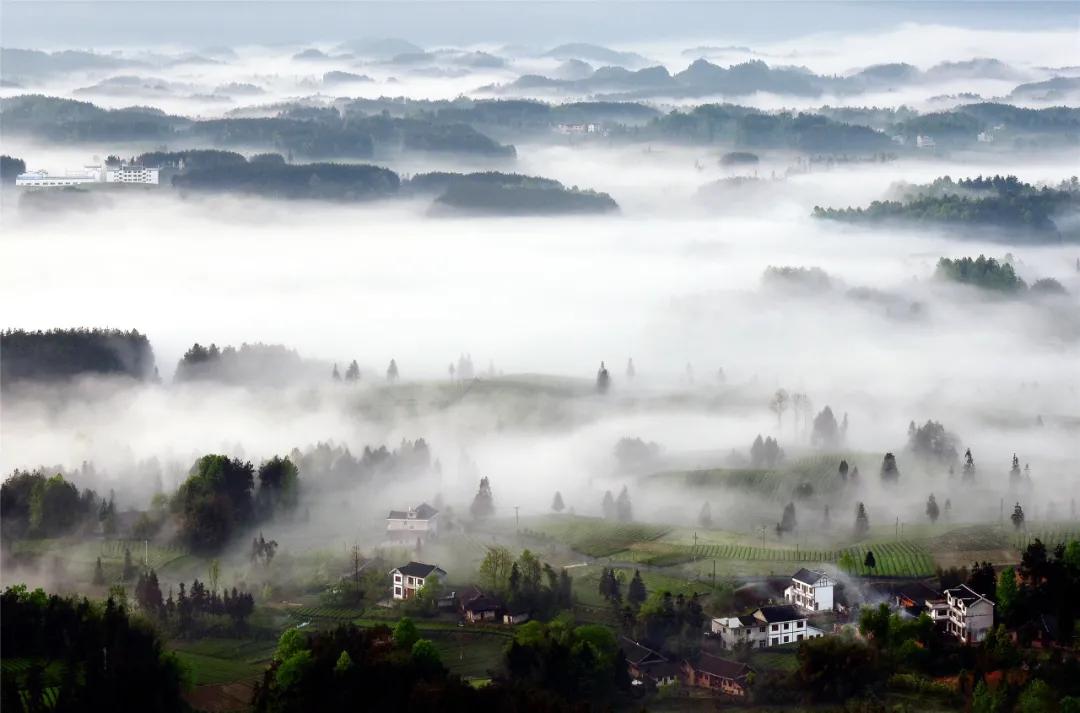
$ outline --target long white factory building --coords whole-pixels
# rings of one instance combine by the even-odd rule
[[[86,166],[82,172],[53,175],[45,171],[29,171],[16,177],[15,185],[19,187],[36,188],[61,187],[103,183],[158,185],[160,169],[122,163],[113,165]]]

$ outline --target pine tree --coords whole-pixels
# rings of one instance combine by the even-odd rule
[[[1017,455],[1014,453],[1012,457],[1012,465],[1009,474],[1009,481],[1010,487],[1016,487],[1021,483],[1022,475]]]
[[[839,465],[838,469],[838,473],[842,482],[847,482],[848,478],[849,467],[848,463],[846,459],[842,459]]]
[[[860,538],[866,536],[869,530],[869,520],[865,505],[860,501],[857,506],[857,511],[855,523],[855,536]]]
[[[1016,503],[1013,513],[1010,517],[1015,529],[1019,531],[1023,527],[1025,520],[1024,512],[1020,504]]]
[[[479,488],[473,502],[470,507],[470,511],[474,519],[483,519],[492,516],[495,510],[492,491],[488,477],[483,477],[480,482]]]
[[[341,375],[338,369],[338,365],[336,363],[333,365],[332,376],[333,381],[341,381]]]
[[[883,483],[892,484],[898,481],[900,474],[894,454],[890,453],[886,453],[883,458],[880,472],[880,476]]]
[[[356,360],[353,360],[348,367],[345,374],[345,379],[350,382],[357,381],[360,377],[360,372],[358,364]],[[396,377],[396,366],[392,360],[391,364],[394,368],[395,379]]]
[[[932,523],[936,523],[939,516],[939,508],[934,495],[930,493],[926,507],[926,513]]]
[[[703,505],[699,514],[698,521],[701,526],[707,528],[711,527],[712,523],[711,510],[710,504],[707,500]]]
[[[632,508],[629,494],[626,486],[624,486],[615,502],[616,512],[617,519],[622,522],[628,522],[632,521]]]
[[[122,573],[122,580],[126,582],[131,580],[136,575],[136,569],[133,563],[130,550],[129,548],[125,548],[124,553],[124,561]]]
[[[870,569],[876,569],[876,560],[874,555],[872,551],[868,550],[864,562],[864,566]]]
[[[627,600],[633,607],[638,608],[643,604],[647,597],[647,592],[639,571],[636,569],[634,575],[629,585],[627,596]]]
[[[395,359],[391,359],[387,369],[386,375],[387,381],[394,382],[398,380],[399,376],[399,372],[397,364]]]
[[[976,470],[972,454],[970,448],[967,448],[965,455],[965,460],[962,472],[962,479],[965,481],[971,481],[975,479]]]
[[[633,360],[633,359],[629,357],[626,369],[626,376],[628,381],[632,381],[636,376],[636,371]]]
[[[610,376],[603,361],[601,364],[597,373],[596,382],[596,388],[599,394],[604,394],[610,389]]]
[[[612,520],[616,518],[616,509],[613,495],[609,489],[604,495],[602,505],[602,509],[603,517],[606,519]]]
[[[783,532],[792,532],[797,528],[795,507],[793,502],[789,502],[785,507],[783,511],[781,525],[780,525]]]
[[[561,493],[557,491],[554,496],[552,504],[552,510],[558,513],[561,513],[565,507]]]

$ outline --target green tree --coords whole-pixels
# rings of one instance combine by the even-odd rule
[[[1024,512],[1020,504],[1016,503],[1014,510],[1010,517],[1015,529],[1019,531],[1023,528],[1025,521],[1025,517]]]
[[[493,591],[503,591],[507,586],[513,562],[513,557],[507,548],[499,546],[490,546],[479,568],[480,575],[489,585]]]
[[[289,628],[284,631],[279,638],[279,640],[273,656],[273,660],[278,661],[284,661],[307,646],[306,636],[298,629],[294,628]]]
[[[926,507],[926,513],[931,522],[934,523],[938,520],[940,513],[939,507],[936,501],[935,495],[931,493],[928,499]]]
[[[971,707],[972,713],[1005,713],[1006,709],[1006,701],[1004,693],[1000,688],[991,689],[984,681],[979,681],[974,690],[973,694]]]
[[[411,656],[414,662],[424,670],[428,671],[442,669],[441,657],[433,642],[427,639],[418,639],[411,647]]]
[[[872,551],[868,550],[865,557],[864,562],[864,566],[872,570],[876,569],[876,559]]]
[[[393,639],[396,647],[403,650],[411,650],[413,646],[420,638],[419,632],[414,622],[409,617],[402,617],[396,625],[393,631]]]
[[[560,513],[564,510],[565,506],[560,492],[556,491],[551,507],[554,512]]]
[[[352,658],[346,650],[343,649],[334,667],[334,673],[337,675],[345,675],[349,673],[353,666]]]
[[[996,599],[997,611],[1002,621],[1012,622],[1019,603],[1019,593],[1014,569],[1010,567],[1001,571],[998,576],[996,591]]]

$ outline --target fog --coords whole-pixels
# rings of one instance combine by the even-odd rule
[[[850,418],[846,449],[859,457],[873,519],[895,508],[917,519],[929,491],[951,487],[904,456],[908,422],[939,421],[974,453],[987,481],[955,517],[975,521],[997,511],[1013,452],[1031,466],[1042,506],[1080,494],[1080,251],[1075,244],[1036,245],[917,229],[855,227],[811,218],[813,206],[858,206],[883,198],[897,182],[928,183],[938,177],[1013,174],[1033,184],[1055,184],[1076,172],[1076,155],[944,155],[799,172],[795,154],[768,151],[755,169],[724,169],[718,148],[633,144],[516,141],[515,171],[610,193],[621,208],[614,216],[547,218],[437,218],[426,200],[408,198],[354,205],[170,192],[111,195],[97,210],[37,211],[6,190],[0,216],[0,299],[3,327],[34,329],[85,326],[137,329],[149,335],[163,384],[88,379],[64,385],[13,388],[4,394],[2,469],[96,465],[94,486],[137,508],[159,487],[171,492],[198,455],[221,451],[257,461],[328,440],[353,450],[424,437],[443,469],[344,497],[304,480],[311,517],[304,537],[351,539],[359,521],[378,524],[383,512],[441,496],[464,513],[481,474],[491,477],[500,516],[543,513],[558,489],[578,514],[599,514],[602,492],[629,484],[641,519],[690,519],[701,505],[700,495],[656,487],[616,469],[611,450],[621,437],[637,436],[662,446],[661,468],[724,468],[760,434],[776,436],[791,460],[812,454],[808,429],[769,411],[769,398],[779,388],[808,395],[814,414],[827,405]],[[235,47],[239,59],[221,64],[181,64],[47,77],[37,86],[3,89],[4,97],[37,91],[118,107],[144,103],[195,118],[315,96],[451,98],[531,72],[552,72],[559,62],[526,54],[502,68],[449,76],[367,60],[308,62],[291,57],[307,47],[333,52],[340,37],[307,44]],[[997,57],[1034,81],[1075,60],[1076,29],[1007,30],[906,23],[870,31],[764,38],[720,63],[754,58],[839,75],[876,63],[910,61],[925,69],[941,61]],[[282,343],[323,367],[326,379],[275,388],[173,383],[175,364],[193,344]],[[1055,278],[1069,293],[1058,297],[1005,299],[932,279],[939,257],[1008,256],[1022,279]],[[965,79],[843,98],[748,97],[739,102],[768,109],[814,107],[832,103],[924,107],[934,95],[969,92],[1001,97],[1023,80]],[[112,152],[130,155],[152,146],[69,146],[4,137],[3,153],[25,158],[30,167],[62,172]],[[739,531],[779,518],[782,501],[729,492],[712,506]],[[740,41],[687,34],[676,41],[619,45],[677,70],[689,64],[684,48]],[[769,266],[818,267],[831,279],[826,291],[779,290],[762,283]],[[150,76],[167,82],[159,95],[74,93],[105,78],[123,75]],[[464,160],[405,155],[379,162],[403,173],[463,168]],[[885,451],[896,452],[909,487],[899,494],[881,490],[876,469]],[[448,382],[447,366],[470,353],[484,387],[475,391]],[[759,190],[702,194],[705,185],[740,174],[768,179]],[[325,92],[318,77],[331,69],[369,74],[375,82]],[[191,98],[231,83],[255,83],[262,94],[209,101]],[[356,359],[364,375],[356,386],[330,382],[330,369]],[[600,397],[593,387],[601,360],[612,370],[612,390]],[[383,375],[391,358],[401,369],[401,384],[387,385]],[[503,45],[491,39],[458,48],[498,52]],[[148,478],[144,462],[157,458],[162,480]],[[147,48],[101,46],[134,57]],[[630,357],[638,370],[632,382],[623,373]],[[848,292],[858,287],[876,291],[867,299]],[[195,49],[154,47],[157,55]]]

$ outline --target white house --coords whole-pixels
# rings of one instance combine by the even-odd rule
[[[920,149],[925,148],[932,148],[936,147],[936,142],[933,137],[926,135],[917,135],[916,140],[916,147]]]
[[[793,604],[804,610],[812,612],[821,611],[831,611],[834,606],[834,590],[836,582],[822,570],[809,570],[802,568],[792,576],[792,585],[785,589],[784,596],[786,602]]]
[[[811,638],[817,638],[824,635],[823,631],[809,625],[805,614],[800,613],[796,607],[791,605],[763,606],[749,615],[712,619],[710,632],[720,638],[724,648],[733,648],[740,645],[755,648],[762,648],[799,642]]]
[[[438,511],[426,503],[422,503],[418,506],[404,511],[390,511],[387,521],[386,531],[388,540],[405,544],[414,544],[417,539],[425,540],[437,536],[438,528]]]
[[[424,585],[427,579],[434,576],[444,580],[447,575],[446,571],[433,564],[428,564],[412,561],[407,564],[389,571],[392,578],[392,595],[394,600],[404,600],[411,599]]]
[[[947,631],[965,644],[982,642],[993,625],[994,603],[976,592],[966,585],[944,591],[948,608]]]

